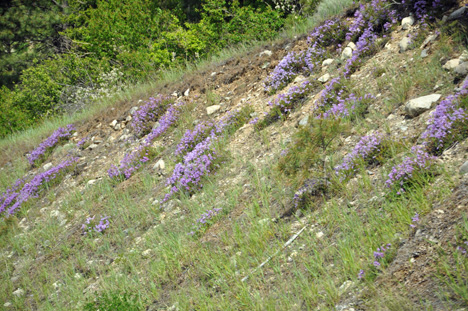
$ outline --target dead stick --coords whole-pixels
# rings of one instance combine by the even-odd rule
[[[280,249],[275,253],[269,257],[257,267],[249,274],[242,279],[241,282],[245,282],[251,275],[260,269],[265,265],[274,257],[277,255],[287,247],[294,242],[295,239],[305,230],[308,225],[307,223],[301,230],[294,235],[285,243],[281,249]]]

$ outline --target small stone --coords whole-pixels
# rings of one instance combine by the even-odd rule
[[[464,50],[458,59],[462,62],[468,61],[468,51],[466,50]]]
[[[320,231],[321,232],[316,233],[316,237],[319,239],[321,239],[324,235],[324,233]]]
[[[299,122],[299,126],[307,126],[309,121],[309,115],[306,115],[306,116],[302,118]]]
[[[457,75],[462,76],[466,76],[468,73],[468,62],[464,62],[460,64],[454,69],[454,73]]]
[[[210,76],[213,78],[217,75],[217,72],[212,72]]]
[[[139,107],[135,106],[131,108],[129,112],[130,115],[132,115],[139,109],[137,108]]]
[[[77,279],[81,279],[81,274],[79,273],[75,273],[74,278]]]
[[[94,144],[89,145],[87,149],[88,149],[92,150],[97,148],[98,146],[99,145],[92,143]]]
[[[330,58],[325,60],[324,60],[322,64],[323,68],[324,67],[331,65],[334,61],[335,60]]]
[[[13,295],[17,297],[21,297],[24,296],[25,292],[23,289],[19,288],[17,290],[13,292]]]
[[[461,166],[459,171],[461,175],[465,175],[464,174],[468,173],[468,161],[467,161]]]
[[[118,131],[122,129],[122,125],[119,123],[114,126],[114,130]]]
[[[152,251],[151,249],[148,249],[144,251],[143,250],[142,255],[143,257],[148,258],[150,255]]]
[[[48,163],[43,166],[43,170],[46,171],[52,168],[53,166],[53,164],[49,162],[50,163]]]
[[[261,67],[261,69],[265,69],[269,67],[270,66],[270,62],[265,62]]]
[[[356,45],[354,44],[356,43],[350,42],[349,42],[347,46],[348,47],[350,47],[353,51],[357,49]]]
[[[433,34],[431,35],[430,35],[425,39],[420,48],[422,49],[426,47],[428,44],[433,42],[437,39],[438,35],[437,34]]]
[[[165,170],[165,163],[163,159],[161,159],[157,161],[153,167],[154,170]]]
[[[445,69],[448,70],[453,70],[460,64],[460,60],[458,59],[453,59],[448,61],[443,65],[444,70]]]
[[[171,96],[176,97],[178,97],[178,95],[177,91],[174,91],[171,95]]]
[[[114,120],[108,125],[113,128],[117,125],[118,121],[116,120]]]
[[[190,92],[190,88],[189,88],[184,92],[184,96],[187,97],[189,96]]]
[[[88,181],[87,184],[88,185],[94,185],[97,181],[98,180],[92,179]]]
[[[420,57],[422,58],[426,58],[428,55],[428,49],[423,49],[425,50],[422,50]]]
[[[264,56],[271,57],[272,55],[272,51],[268,50],[266,50],[262,51],[259,55],[260,57]]]
[[[348,47],[346,47],[343,51],[341,55],[341,59],[343,60],[350,59],[352,56],[353,52],[352,48]]]
[[[405,30],[409,29],[415,22],[415,21],[414,17],[411,16],[403,18],[401,23],[402,25],[402,29]]]
[[[408,37],[404,37],[399,43],[400,53],[402,53],[406,51],[410,48],[411,41]]]
[[[435,103],[440,99],[441,95],[439,94],[432,94],[430,95],[429,95],[410,100],[405,105],[405,111],[407,115],[408,116],[412,118],[413,118],[428,110],[432,108]]]
[[[220,105],[213,105],[206,108],[206,110],[208,115],[214,114],[214,113],[218,111],[221,107]]]
[[[330,80],[331,77],[329,73],[327,73],[325,74],[319,78],[318,79],[319,82],[325,83]]]
[[[155,206],[159,204],[159,200],[155,199],[157,200],[155,200],[150,204],[154,206]]]
[[[448,16],[447,21],[449,21],[453,20],[458,19],[464,16],[468,9],[468,7],[464,6],[460,8],[453,12]]]
[[[132,120],[132,116],[130,115],[128,115],[125,120],[125,122],[130,122]]]

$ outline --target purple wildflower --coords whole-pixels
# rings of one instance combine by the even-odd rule
[[[44,157],[47,152],[55,147],[59,142],[64,140],[70,138],[72,134],[76,131],[74,125],[70,124],[63,128],[60,127],[50,136],[45,140],[35,149],[27,156],[28,160],[31,165],[35,164],[36,160],[39,160]]]

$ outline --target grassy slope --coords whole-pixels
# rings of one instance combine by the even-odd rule
[[[223,144],[228,153],[227,159],[215,176],[209,178],[201,192],[191,197],[180,197],[163,210],[151,203],[163,194],[164,177],[149,169],[118,185],[105,178],[92,187],[86,186],[86,178],[80,181],[76,188],[66,186],[69,180],[27,208],[28,212],[3,222],[1,234],[2,282],[0,296],[13,305],[9,309],[63,310],[82,307],[85,302],[109,293],[109,300],[117,300],[122,293],[134,294],[137,299],[122,299],[132,306],[144,306],[150,309],[211,310],[228,309],[271,310],[331,309],[350,298],[362,295],[365,309],[388,309],[399,310],[416,302],[405,297],[405,287],[375,292],[384,272],[368,275],[364,281],[356,280],[359,269],[371,271],[372,253],[380,245],[392,242],[396,254],[396,246],[414,232],[408,227],[415,212],[426,215],[435,203],[447,198],[458,179],[454,169],[460,162],[460,157],[447,160],[436,179],[403,197],[383,197],[385,175],[411,144],[409,140],[384,166],[371,169],[363,168],[355,179],[341,185],[338,192],[324,202],[318,201],[291,217],[279,218],[291,204],[291,199],[300,181],[285,175],[276,168],[280,152],[293,138],[296,121],[304,110],[295,113],[285,123],[276,123],[260,132],[254,131],[251,126],[241,130]],[[342,153],[349,150],[357,137],[375,129],[392,132],[399,124],[381,116],[399,115],[398,104],[416,95],[425,95],[441,80],[444,84],[440,92],[445,95],[450,94],[453,88],[450,77],[442,69],[439,60],[442,55],[456,55],[461,48],[448,37],[442,37],[432,52],[429,61],[420,59],[415,51],[388,59],[388,64],[408,64],[408,70],[395,71],[377,59],[370,60],[361,70],[361,79],[352,79],[351,88],[381,95],[365,119],[346,124],[348,130],[338,135],[330,147],[320,153],[320,157],[338,162]],[[90,123],[94,114],[114,103],[110,101],[85,114],[53,121],[41,127],[0,142],[3,152],[17,159],[11,167],[5,167],[1,172],[2,188],[29,169],[20,154],[36,145],[45,134],[60,125],[80,120]],[[104,234],[88,237],[81,236],[80,227],[87,215],[111,215],[111,226]],[[205,105],[203,96],[186,110],[179,126],[164,140],[177,142],[184,130],[193,126],[193,116],[198,114],[196,107]],[[194,223],[206,209],[221,207],[221,212],[207,229],[194,237],[188,235]],[[154,86],[150,85],[122,96],[131,102],[146,95]],[[169,156],[175,144],[168,144],[163,154],[169,173],[176,162]],[[302,228],[306,228],[292,245],[283,249],[283,244]],[[443,306],[448,309],[463,302],[464,297],[460,295]],[[252,271],[261,263],[279,250],[279,254],[261,269]],[[325,5],[333,2],[327,1],[319,9],[322,18],[333,11]],[[26,289],[26,296],[18,298],[11,294],[18,288]],[[372,77],[372,69],[382,66],[386,74]],[[266,103],[265,95],[260,95],[253,105]],[[251,94],[261,94],[260,85],[253,85]],[[422,119],[409,130],[422,130]],[[57,210],[64,215],[65,223],[51,211]],[[230,52],[223,57],[243,57]],[[462,142],[458,150],[462,150],[467,142]],[[311,108],[312,99],[304,107]],[[27,220],[18,224],[25,215]]]

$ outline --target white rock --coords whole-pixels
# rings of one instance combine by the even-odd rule
[[[189,88],[184,92],[184,96],[188,97],[190,92],[190,88]]]
[[[126,122],[130,122],[132,120],[132,116],[130,115],[128,115],[125,120]]]
[[[435,103],[440,99],[441,95],[439,94],[433,94],[425,96],[424,96],[410,100],[405,105],[405,110],[406,114],[410,117],[415,117],[428,110],[432,108]]]
[[[466,50],[464,50],[460,56],[459,59],[462,63],[463,62],[468,61],[468,51]]]
[[[122,129],[122,125],[119,123],[114,126],[114,130],[116,130],[117,131]]]
[[[163,159],[161,159],[157,161],[153,167],[153,169],[158,170],[165,170],[165,163]]]
[[[407,51],[410,47],[411,41],[408,37],[404,37],[399,43],[400,54],[401,53]]]
[[[49,162],[50,163],[45,164],[43,167],[44,171],[46,171],[52,168],[53,166],[53,164]]]
[[[460,76],[466,76],[468,73],[468,62],[464,62],[460,64],[454,69],[454,73]]]
[[[353,51],[352,48],[348,47],[347,47],[342,51],[341,58],[343,60],[350,59],[352,56]]]
[[[131,114],[129,115],[133,115],[138,109],[138,108],[139,107],[135,106],[131,108],[129,112]]]
[[[403,18],[403,19],[401,23],[402,25],[402,29],[405,30],[409,29],[415,22],[415,21],[414,17],[410,16]]]
[[[94,185],[97,181],[98,180],[92,179],[88,181],[87,184],[90,185]]]
[[[324,235],[324,233],[320,231],[321,232],[316,233],[316,237],[319,239],[321,239]]]
[[[463,175],[467,173],[468,173],[468,161],[467,161],[460,167],[459,172],[462,176]]]
[[[206,110],[208,115],[210,115],[218,111],[221,107],[220,105],[213,105],[206,108]]]
[[[461,63],[460,59],[454,59],[447,61],[443,66],[444,69],[449,70],[453,70]]]
[[[330,80],[331,77],[329,73],[327,73],[325,74],[319,78],[318,79],[319,82],[325,83]]]
[[[426,47],[429,43],[433,42],[437,39],[438,35],[437,34],[433,34],[429,36],[424,40],[424,41],[420,48],[422,49]]]
[[[217,75],[217,72],[212,72],[210,76],[213,78],[214,77]]]
[[[328,59],[327,59],[323,61],[322,66],[325,67],[331,65],[334,61],[334,59],[330,59],[332,58]]]
[[[87,149],[88,149],[92,150],[97,148],[99,146],[96,144],[93,144],[89,145]]]
[[[262,51],[259,55],[261,57],[265,55],[268,57],[271,57],[272,55],[272,51],[268,50],[266,50]]]
[[[117,120],[113,120],[109,125],[113,128],[117,125],[118,121]]]
[[[17,290],[13,292],[13,295],[17,297],[22,297],[25,293],[25,291],[23,289],[19,288]]]
[[[468,7],[464,6],[463,6],[452,13],[448,16],[447,21],[449,21],[453,20],[458,19],[465,15],[465,14],[468,9]]]
[[[354,44],[356,43],[350,42],[349,42],[347,46],[348,47],[350,47],[353,51],[357,49],[356,45]]]
[[[151,249],[148,249],[142,252],[142,256],[146,258],[149,257],[152,251]]]
[[[5,304],[4,302],[4,307],[8,307],[7,308],[12,306],[12,303],[8,302],[6,302]]]
[[[299,121],[299,126],[307,126],[309,121],[309,115],[307,115]]]

